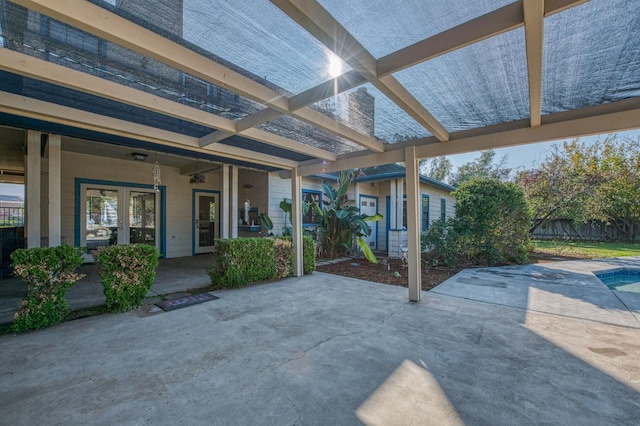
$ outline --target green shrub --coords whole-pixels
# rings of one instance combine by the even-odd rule
[[[273,238],[237,238],[235,239],[219,239],[215,241],[214,254],[216,261],[215,266],[207,271],[213,284],[218,284],[226,288],[241,287],[250,283],[274,278],[276,271],[274,260],[275,252]]]
[[[454,193],[456,197],[456,219],[453,226],[462,239],[462,247],[477,264],[493,265],[505,262],[524,263],[527,259],[527,253],[526,249],[529,242],[529,235],[528,230],[531,225],[530,210],[522,189],[514,183],[506,182],[501,182],[495,179],[473,179],[460,185]]]
[[[495,179],[477,178],[462,183],[454,193],[456,197],[456,216],[443,223],[437,220],[421,237],[422,248],[425,252],[424,257],[432,266],[444,265],[452,269],[470,264],[481,265],[494,265],[504,263],[524,263],[527,259],[527,249],[529,242],[528,230],[531,224],[529,208],[521,188],[512,183],[499,181]]]
[[[316,268],[316,244],[314,239],[305,235],[303,238],[303,273],[306,275],[313,273]]]
[[[310,236],[305,235],[303,238],[303,274],[307,275],[313,273],[316,268],[316,241]],[[291,263],[292,267],[291,271],[291,275],[293,275],[293,257],[295,254],[293,250],[293,246],[291,246]],[[280,239],[292,241],[292,237],[288,236],[278,237]]]
[[[293,250],[290,238],[250,238],[220,239],[216,240],[214,249],[215,265],[207,270],[213,285],[225,288],[237,288],[256,282],[291,276],[293,272]],[[312,273],[315,269],[315,242],[309,237],[303,237],[303,270],[305,274]]]
[[[38,329],[56,324],[64,320],[69,311],[68,303],[65,298],[66,290],[85,275],[74,272],[83,262],[81,249],[69,246],[48,248],[18,249],[11,254],[12,264],[15,274],[27,283],[27,294],[21,305],[20,311],[16,313],[12,331],[19,332]]]
[[[274,278],[281,279],[293,275],[293,245],[290,240],[278,239],[274,239],[274,254],[275,268],[276,270]]]
[[[464,257],[461,245],[462,242],[453,225],[453,218],[444,223],[440,220],[435,221],[430,225],[429,229],[421,234],[421,249],[424,253],[424,258],[428,261],[431,266],[439,266],[443,265],[451,269],[455,269],[466,261]]]
[[[103,286],[103,290],[106,300],[107,309],[112,312],[123,312],[140,306],[143,300],[149,291],[154,281],[159,260],[159,253],[156,247],[144,244],[127,244],[123,245],[115,245],[98,249],[94,255]]]

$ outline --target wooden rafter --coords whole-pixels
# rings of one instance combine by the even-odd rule
[[[0,48],[0,70],[4,70],[102,97],[135,106],[194,123],[209,127],[221,129],[212,135],[222,132],[228,134],[236,134],[235,123],[231,120],[135,89],[94,76],[4,48]],[[282,147],[285,142],[289,150],[327,160],[335,160],[335,154],[266,132],[254,133],[245,137],[265,143]],[[199,147],[210,145],[199,140]]]
[[[404,143],[393,144],[385,153],[374,154],[370,153],[345,154],[339,157],[335,162],[328,164],[316,161],[303,162],[299,168],[299,173],[306,175],[339,171],[359,167],[369,167],[404,161],[404,147],[415,145],[417,158],[429,158],[539,142],[606,133],[640,128],[640,97],[626,100],[543,116],[541,125],[534,128],[530,127],[529,119],[451,134],[450,142],[443,144],[433,137]]]
[[[363,76],[412,117],[441,141],[448,141],[449,133],[415,98],[412,94],[401,85],[394,77],[389,75],[382,79],[377,76],[377,61],[355,38],[316,1],[298,0],[270,0],[284,12]]]
[[[99,132],[129,138],[206,153],[232,159],[279,168],[291,169],[297,166],[297,162],[273,156],[262,154],[258,156],[252,151],[225,145],[213,145],[204,149],[199,147],[198,138],[192,137],[131,122],[59,105],[6,92],[0,92],[0,112],[8,113]]]
[[[526,51],[529,87],[530,115],[530,121],[531,127],[538,127],[541,123],[542,74],[543,51],[544,3],[537,0],[524,0],[523,2],[525,33]]]

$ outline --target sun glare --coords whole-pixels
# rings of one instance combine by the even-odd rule
[[[343,65],[341,59],[333,53],[329,51],[328,56],[328,74],[332,77],[336,77],[342,74],[343,70]]]

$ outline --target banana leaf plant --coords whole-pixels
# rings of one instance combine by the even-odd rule
[[[260,225],[266,229],[266,232],[262,235],[265,237],[272,237],[274,236],[272,232],[273,227],[273,223],[271,219],[268,214],[263,212],[259,212]]]
[[[292,200],[288,198],[285,198],[280,202],[279,207],[286,213],[285,220],[285,225],[283,229],[283,235],[287,236],[291,236],[293,232],[292,223]],[[310,204],[303,202],[302,205],[302,215],[305,216],[310,208]],[[289,225],[287,225],[287,217],[289,221]]]
[[[347,195],[348,189],[355,175],[354,171],[342,171],[339,176],[337,189],[328,183],[323,183],[323,192],[322,207],[315,203],[311,203],[310,208],[316,209],[316,213],[321,219],[318,229],[323,255],[329,258],[343,257],[353,246],[354,240],[367,260],[373,263],[379,262],[368,245],[366,239],[371,233],[369,223],[377,221],[384,217],[379,214],[372,216],[361,214],[360,209],[352,204]]]

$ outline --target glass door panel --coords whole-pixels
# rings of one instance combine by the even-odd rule
[[[80,245],[86,247],[90,251],[85,260],[92,261],[91,251],[101,247],[105,247],[117,244],[140,243],[151,245],[160,249],[161,236],[159,226],[161,222],[160,203],[160,195],[153,191],[142,188],[93,184],[81,184],[81,192],[82,196],[80,218]]]
[[[100,247],[113,245],[119,243],[118,229],[122,227],[122,221],[119,217],[118,206],[118,191],[96,188],[87,188],[85,202],[85,237],[86,247],[91,250],[96,249]]]
[[[217,236],[216,229],[216,220],[217,196],[210,194],[197,194],[196,202],[197,218],[195,222],[196,252],[197,253],[211,252],[213,250],[214,240]]]
[[[129,243],[141,243],[156,246],[156,206],[155,193],[151,192],[146,192],[130,191],[128,201],[129,219],[128,223],[129,231]]]

